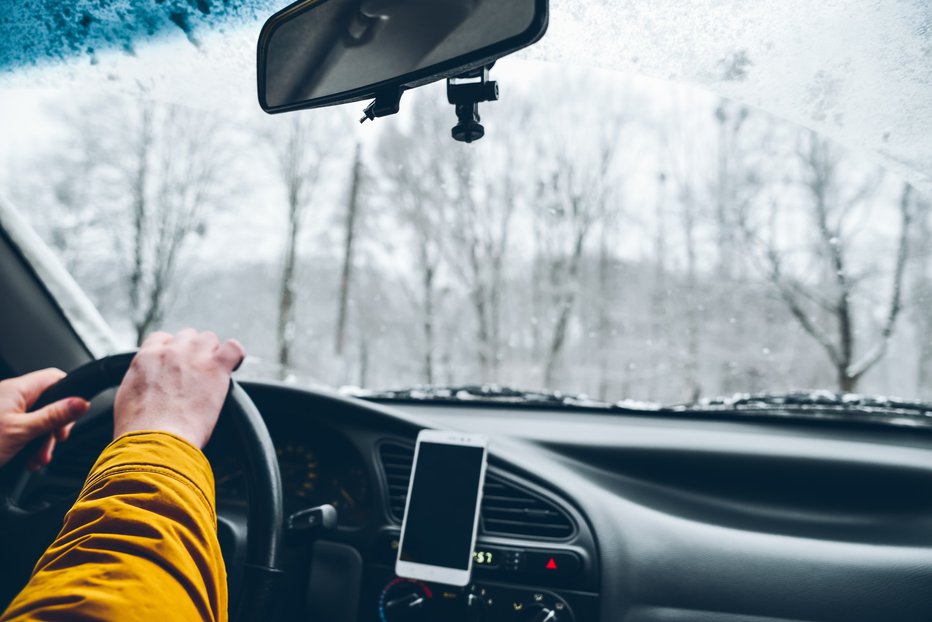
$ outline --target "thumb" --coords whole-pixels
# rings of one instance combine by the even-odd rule
[[[28,414],[29,419],[27,426],[33,438],[43,434],[50,433],[73,422],[86,413],[90,406],[89,402],[80,398],[67,398],[51,404],[39,410]]]

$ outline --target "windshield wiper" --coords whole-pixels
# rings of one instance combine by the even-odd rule
[[[932,404],[906,400],[899,398],[836,393],[828,391],[798,392],[780,393],[738,394],[729,397],[707,398],[695,402],[670,405],[666,408],[677,410],[722,410],[771,409],[775,407],[796,408],[822,408],[855,411],[903,411],[917,413],[932,413]]]
[[[574,410],[635,414],[676,415],[680,416],[721,414],[755,417],[777,417],[791,419],[849,421],[909,427],[932,427],[932,404],[896,398],[834,393],[829,391],[745,394],[737,394],[729,397],[707,398],[695,402],[666,405],[630,400],[611,402],[594,399],[582,394],[569,394],[556,391],[531,391],[493,384],[488,385],[416,386],[392,390],[376,391],[351,388],[341,390],[346,394],[373,401],[419,403],[425,402],[445,404],[496,404],[514,406],[556,408]]]
[[[525,407],[552,408],[588,411],[599,411],[634,414],[656,413],[665,411],[673,412],[659,403],[631,400],[612,402],[592,398],[584,394],[574,394],[557,391],[539,390],[524,390],[496,384],[483,385],[422,385],[400,389],[375,391],[355,388],[343,388],[341,392],[352,396],[374,401],[415,403],[424,402],[461,405],[474,404],[495,404]]]
[[[702,399],[696,402],[665,406],[662,410],[667,412],[694,413],[727,412],[753,414],[763,414],[814,419],[838,419],[916,427],[932,427],[932,404],[898,398],[839,393],[820,390],[780,393],[738,394],[728,397]]]
[[[494,384],[484,385],[437,385],[408,387],[399,389],[375,391],[352,388],[340,391],[353,396],[376,401],[431,402],[460,403],[472,402],[517,405],[571,407],[609,410],[615,407],[614,403],[592,399],[582,394],[569,394],[556,391],[530,391]]]

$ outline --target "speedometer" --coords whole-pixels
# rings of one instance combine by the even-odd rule
[[[289,443],[279,447],[276,451],[280,468],[286,504],[290,506],[313,505],[317,498],[318,482],[318,465],[314,450],[299,443]]]
[[[354,527],[364,524],[367,519],[369,506],[369,477],[359,454],[344,438],[329,431],[299,428],[284,425],[271,427],[272,437],[276,442],[276,452],[281,474],[285,510],[288,514],[326,504],[334,506],[337,511],[339,527]]]

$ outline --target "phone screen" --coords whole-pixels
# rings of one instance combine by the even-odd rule
[[[422,442],[419,446],[413,481],[410,491],[399,559],[403,561],[467,571],[472,554],[477,506],[481,483],[484,454],[484,447],[428,442]]]

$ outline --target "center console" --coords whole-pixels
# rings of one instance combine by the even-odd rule
[[[359,622],[568,622],[597,620],[598,597],[587,590],[593,576],[593,563],[585,551],[573,546],[514,546],[480,540],[474,557],[473,582],[464,588],[399,578],[393,574],[393,566],[398,544],[398,533],[393,530],[387,532],[365,569],[364,586],[358,618]]]

